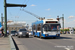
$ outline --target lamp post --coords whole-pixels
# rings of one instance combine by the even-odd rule
[[[5,34],[5,38],[7,35],[7,9],[6,4],[6,0],[4,0],[4,26]]]
[[[62,19],[62,23],[63,29],[63,35],[64,33],[64,14],[61,15],[63,16],[59,18]]]
[[[3,18],[3,13],[1,13],[1,23],[3,27],[3,20],[4,16]]]
[[[64,33],[64,14],[62,14],[62,19],[63,31],[63,35]]]

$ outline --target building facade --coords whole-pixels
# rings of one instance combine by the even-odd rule
[[[9,31],[9,33],[14,30],[17,31],[20,29],[25,28],[26,28],[25,24],[26,26],[26,22],[16,22],[9,20],[7,23],[7,28]],[[4,24],[3,23],[3,25],[4,25]]]

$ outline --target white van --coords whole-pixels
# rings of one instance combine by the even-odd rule
[[[74,34],[74,28],[69,28],[69,30],[70,34]]]

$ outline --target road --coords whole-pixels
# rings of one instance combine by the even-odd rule
[[[56,39],[48,38],[46,39],[42,38],[42,39],[35,37],[31,36],[28,38],[21,38],[13,37],[19,48],[19,50],[75,50],[75,35],[61,35],[61,37]]]

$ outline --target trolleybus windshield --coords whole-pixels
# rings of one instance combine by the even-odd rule
[[[60,24],[46,24],[43,26],[44,30],[45,31],[59,31],[60,29]]]

